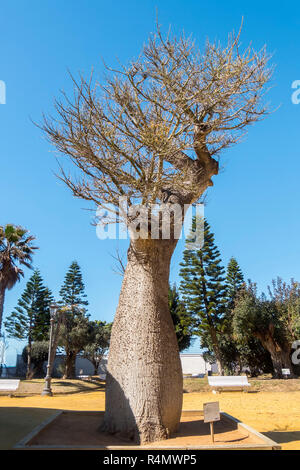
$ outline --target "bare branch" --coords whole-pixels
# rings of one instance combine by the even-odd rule
[[[197,201],[212,182],[211,178],[219,172],[218,160],[222,151],[240,140],[249,125],[263,118],[268,111],[263,99],[272,71],[267,65],[269,58],[264,47],[259,53],[248,47],[241,52],[239,44],[241,28],[236,36],[230,34],[226,47],[207,41],[204,52],[200,52],[192,39],[184,36],[177,38],[168,34],[165,39],[157,25],[157,32],[150,37],[139,58],[118,70],[107,67],[107,76],[105,84],[95,83],[91,75],[87,80],[81,75],[77,81],[71,74],[75,94],[71,99],[64,93],[55,103],[57,119],[45,117],[41,127],[59,152],[70,159],[78,170],[72,178],[61,166],[61,178],[73,192],[75,196],[90,200],[100,205],[117,204],[118,198],[127,195],[130,204],[142,203],[147,205],[158,202],[185,203],[190,204]]]
[[[119,275],[124,276],[126,266],[124,262],[124,257],[120,252],[118,248],[115,251],[115,255],[111,255],[114,260],[116,261],[116,265],[113,268],[113,272]]]

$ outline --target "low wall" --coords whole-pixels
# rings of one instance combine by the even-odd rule
[[[207,372],[218,373],[218,370],[216,364],[211,364],[205,361],[201,354],[180,354],[180,357],[182,366],[183,374],[199,375],[200,374],[207,374]],[[94,375],[94,368],[91,362],[87,359],[81,356],[77,356],[75,365],[76,369],[76,375]],[[61,377],[60,366],[64,360],[64,355],[56,355],[53,371],[53,377]],[[18,355],[17,359],[16,376],[25,376],[26,372],[26,366],[23,361],[22,356]],[[98,374],[105,374],[107,365],[107,356],[104,356],[98,369]],[[46,361],[44,364],[44,370],[46,374]]]

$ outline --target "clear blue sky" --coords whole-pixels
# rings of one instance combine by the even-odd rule
[[[78,261],[82,269],[92,317],[109,321],[113,319],[122,279],[112,272],[113,261],[110,255],[119,244],[121,250],[126,251],[126,242],[99,241],[91,224],[91,213],[82,209],[89,206],[83,201],[75,200],[67,189],[55,177],[56,163],[49,145],[30,119],[38,121],[43,112],[52,112],[53,98],[63,89],[68,92],[71,86],[67,71],[89,73],[93,66],[100,81],[103,70],[101,57],[108,63],[114,63],[117,56],[124,63],[137,54],[154,26],[157,6],[160,23],[166,28],[171,24],[175,32],[192,33],[201,46],[207,36],[225,41],[229,31],[238,29],[243,15],[245,21],[241,40],[246,46],[251,40],[254,47],[259,48],[266,44],[276,68],[269,98],[274,108],[281,104],[279,109],[264,121],[250,128],[248,136],[242,143],[226,152],[222,160],[223,172],[214,179],[215,186],[209,190],[206,216],[212,226],[225,265],[232,254],[237,258],[247,278],[257,281],[260,289],[264,290],[273,277],[280,275],[286,280],[293,276],[300,281],[299,222],[300,168],[299,145],[300,106],[291,103],[292,82],[300,78],[299,62],[300,52],[300,5],[296,3],[222,1],[170,0],[153,1],[117,0],[112,1],[96,0],[81,1],[77,0],[19,0],[2,3],[0,14],[1,59],[0,80],[5,81],[7,89],[7,104],[0,106],[0,154],[1,158],[0,175],[1,225],[9,222],[26,226],[37,238],[37,243],[40,248],[34,259],[35,266],[39,268],[47,284],[57,296],[66,271],[73,259]],[[31,274],[27,270],[25,279],[6,295],[5,315],[12,311]],[[177,281],[183,244],[179,243],[174,256],[171,272],[171,281]],[[14,362],[15,348],[22,350],[21,345],[12,341],[7,360]]]

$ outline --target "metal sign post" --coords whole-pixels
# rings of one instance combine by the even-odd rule
[[[210,402],[208,403],[204,403],[203,407],[204,417],[204,423],[209,423],[210,425],[210,429],[211,439],[214,444],[214,422],[219,421],[220,421],[220,415],[219,402]]]
[[[290,369],[284,368],[282,370],[282,374],[285,379],[289,379],[288,378],[290,375]]]

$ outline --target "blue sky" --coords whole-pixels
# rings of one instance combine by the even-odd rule
[[[114,263],[111,255],[118,246],[124,253],[128,243],[108,240],[102,242],[96,237],[87,202],[74,199],[66,187],[55,178],[56,163],[52,150],[39,130],[30,120],[39,121],[43,112],[52,113],[54,99],[62,88],[67,92],[72,89],[67,70],[89,74],[93,66],[99,81],[103,71],[102,58],[109,64],[115,63],[116,58],[124,62],[137,55],[154,26],[157,7],[160,22],[165,30],[171,24],[175,32],[192,33],[201,47],[207,37],[225,42],[229,31],[238,29],[243,16],[244,24],[241,40],[245,46],[251,41],[256,49],[266,44],[276,66],[269,98],[274,109],[281,106],[265,120],[250,128],[247,138],[240,144],[226,152],[221,159],[222,171],[214,180],[214,187],[210,189],[205,214],[213,230],[225,264],[232,255],[237,258],[247,278],[257,281],[260,289],[264,290],[273,277],[279,275],[286,279],[293,277],[300,280],[299,221],[300,190],[299,177],[300,167],[299,144],[300,105],[291,104],[292,82],[300,78],[299,62],[300,52],[300,5],[296,3],[217,1],[206,2],[191,0],[134,1],[72,0],[18,0],[1,4],[0,19],[0,80],[5,81],[7,89],[7,103],[0,106],[0,202],[0,225],[10,222],[25,226],[36,236],[39,249],[34,259],[35,266],[39,268],[47,284],[57,296],[66,271],[73,259],[77,260],[82,268],[92,318],[112,321],[117,304],[121,280],[111,269]],[[25,279],[6,295],[5,315],[12,311],[30,275],[27,270]],[[171,269],[171,281],[177,281],[183,245],[181,241],[175,252]],[[16,350],[22,350],[22,344],[11,341],[7,358],[9,363],[13,363]]]

